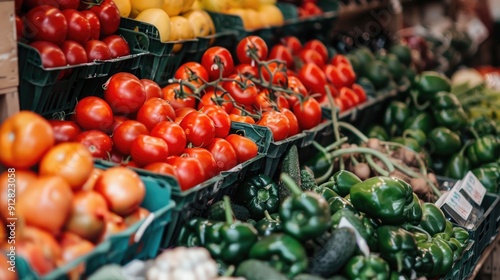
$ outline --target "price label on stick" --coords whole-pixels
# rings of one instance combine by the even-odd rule
[[[474,174],[470,171],[468,171],[468,172],[462,181],[462,183],[460,187],[460,189],[464,191],[466,195],[470,197],[476,204],[480,206],[485,195],[487,191],[486,189]]]
[[[449,207],[451,211],[452,211],[456,214],[465,222],[467,221],[473,209],[473,207],[471,203],[456,189],[452,189],[448,195],[445,202],[445,206]]]

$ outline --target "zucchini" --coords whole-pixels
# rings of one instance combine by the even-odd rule
[[[310,191],[314,189],[317,185],[315,181],[314,175],[308,170],[304,169],[302,169],[301,171],[300,169],[301,185],[301,189],[305,191]]]
[[[295,280],[325,280],[324,278],[317,276],[309,274],[299,274],[292,279]]]
[[[287,277],[269,265],[265,262],[257,260],[252,259],[246,260],[241,263],[237,268],[235,272],[235,276],[243,277],[247,280],[260,280],[264,279],[281,280],[287,280]]]
[[[220,221],[226,221],[225,214],[224,201],[222,200],[211,205],[209,209],[208,210],[207,218],[211,220]],[[250,214],[249,210],[245,207],[237,204],[231,203],[232,213],[233,211],[234,216],[237,220],[246,222],[250,218]]]
[[[321,249],[314,254],[311,260],[310,265],[309,273],[315,275],[327,278],[334,275],[343,268],[343,267],[355,252],[357,247],[355,234],[353,230],[348,228],[340,228],[333,231],[331,236]]]
[[[298,149],[296,145],[292,145],[286,154],[281,163],[281,173],[285,173],[289,175],[295,182],[300,188],[301,184],[300,167]],[[278,183],[279,191],[279,197],[281,202],[285,200],[287,197],[291,196],[291,192],[280,179]]]

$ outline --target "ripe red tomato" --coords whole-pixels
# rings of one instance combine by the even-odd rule
[[[78,102],[75,108],[75,119],[78,125],[85,130],[100,130],[107,133],[111,132],[113,125],[113,113],[111,108],[108,103],[102,99],[94,96],[90,96],[82,99]]]
[[[217,105],[222,107],[228,113],[230,113],[234,107],[233,102],[229,94],[228,93],[224,93],[218,90],[210,89],[206,90],[201,99],[198,105],[198,109],[200,109],[204,106],[209,105]]]
[[[215,126],[212,120],[205,114],[198,111],[194,111],[189,113],[184,117],[180,123],[180,126],[184,129],[188,143],[190,143],[195,147],[203,147],[209,145],[215,137]]]
[[[89,10],[84,10],[80,12],[88,21],[91,27],[90,38],[88,39],[93,40],[97,40],[100,38],[100,34],[101,24],[97,15],[91,11]]]
[[[299,122],[296,115],[289,109],[287,108],[283,108],[279,110],[286,116],[289,121],[289,132],[288,137],[290,137],[299,133],[300,131],[300,127]]]
[[[162,89],[162,94],[163,98],[170,103],[174,110],[179,108],[186,107],[196,108],[196,100],[191,89],[186,86],[182,86],[178,83],[174,83],[166,86]]]
[[[254,119],[252,117],[248,116],[244,116],[232,113],[230,113],[229,116],[232,122],[241,122],[250,124],[254,124],[256,123]]]
[[[333,84],[336,88],[349,87],[354,83],[355,79],[355,75],[353,70],[349,67],[343,64],[339,64],[339,66],[335,66],[331,64],[327,64],[323,69],[328,81]]]
[[[110,105],[114,113],[125,115],[132,114],[138,111],[144,104],[146,100],[146,92],[142,84],[139,79],[130,73],[120,72],[110,77],[104,86],[104,98]]]
[[[126,117],[122,116],[114,116],[113,119],[113,125],[112,132],[114,133],[115,130],[124,122],[128,120],[130,120]]]
[[[61,48],[61,49],[65,56],[67,64],[72,65],[76,65],[86,63],[88,62],[88,60],[86,52],[82,45],[74,41],[66,40],[63,44]]]
[[[299,99],[300,95],[304,97],[308,95],[307,90],[303,83],[302,82],[298,77],[292,76],[288,78],[288,89],[292,90],[295,94],[294,95],[288,94],[283,94],[288,101],[288,107],[291,108]]]
[[[96,14],[99,19],[100,23],[100,36],[106,36],[114,34],[118,30],[120,23],[120,13],[118,9],[112,0],[104,0],[101,4],[92,6],[89,10]]]
[[[143,166],[151,163],[158,162],[165,162],[165,161],[169,155],[168,145],[164,140],[160,138],[147,135],[139,135],[132,143],[130,149],[130,154],[132,158],[139,166]]]
[[[268,54],[268,46],[262,38],[258,36],[251,35],[244,38],[237,44],[236,50],[236,54],[238,59],[240,63],[244,63],[248,64],[255,65],[255,59],[262,61],[266,59]]]
[[[272,79],[272,83],[275,85],[282,86],[286,85],[287,79],[287,72],[286,65],[282,63],[274,62],[270,62],[272,63],[268,63],[267,68],[266,67],[262,65],[261,67],[261,71],[263,80],[267,82],[271,82],[271,74],[273,75]]]
[[[310,94],[314,94],[319,93],[319,98],[326,95],[326,92],[324,87],[327,83],[327,80],[325,74],[320,67],[312,63],[307,63],[300,69],[298,73],[298,77],[305,87],[308,89]]]
[[[214,157],[216,164],[218,173],[223,172],[221,171],[226,171],[234,167],[238,164],[238,160],[236,152],[231,144],[226,140],[222,138],[215,138],[212,142],[207,148]]]
[[[256,109],[260,111],[273,110],[275,105],[273,101],[271,99],[269,92],[269,90],[265,89],[261,90],[255,98],[253,105]]]
[[[338,67],[339,71],[343,74],[347,81],[346,84],[346,86],[351,87],[356,80],[356,74],[351,66],[347,64],[340,64]]]
[[[115,129],[113,133],[112,138],[114,145],[114,149],[120,153],[126,155],[130,154],[131,145],[134,140],[141,135],[148,135],[149,132],[145,125],[137,121],[133,120],[127,120],[122,123]]]
[[[220,47],[211,47],[205,51],[202,57],[201,63],[208,73],[210,81],[217,80],[220,76],[220,72],[222,68],[222,77],[227,77],[233,73],[234,66],[234,62],[230,52],[226,48]],[[218,67],[220,64],[224,67]]]
[[[86,146],[94,158],[106,159],[111,151],[113,146],[113,142],[109,136],[105,133],[101,131],[97,130],[89,130],[81,133],[76,136],[72,141],[81,143]]]
[[[187,139],[184,130],[179,125],[172,121],[162,121],[155,126],[151,131],[150,135],[156,137],[163,139],[167,143],[169,150],[169,155],[179,155],[183,152],[185,148],[187,143]]]
[[[55,143],[58,144],[64,142],[68,142],[73,140],[77,135],[81,133],[81,129],[76,122],[72,121],[58,120],[50,120],[48,121],[52,127],[54,133]]]
[[[24,37],[32,41],[48,41],[60,46],[66,38],[68,30],[68,25],[65,17],[59,9],[49,5],[43,5],[32,8],[25,16],[25,28]]]
[[[282,44],[278,44],[272,47],[267,60],[271,60],[275,59],[280,60],[286,63],[286,68],[289,69],[293,69],[295,64],[294,58],[291,49]]]
[[[258,77],[258,71],[257,67],[254,67],[249,64],[243,64],[241,63],[235,66],[233,74],[242,75],[246,77]]]
[[[66,58],[62,50],[58,46],[53,43],[46,41],[37,41],[30,43],[30,46],[36,49],[40,54],[42,62],[42,66],[45,68],[59,67],[64,66],[67,64]]]
[[[257,123],[258,125],[265,126],[269,127],[273,135],[274,143],[285,139],[288,137],[290,129],[290,124],[288,119],[283,113],[276,111],[267,111],[262,114],[261,119]]]
[[[91,27],[89,22],[85,16],[78,11],[74,9],[67,9],[62,11],[62,12],[66,19],[68,27],[67,35],[65,40],[72,40],[77,42],[83,45],[90,39],[91,31]]]
[[[204,170],[202,165],[199,159],[193,157],[169,156],[166,162],[171,165],[176,169],[177,178],[182,191],[192,188],[201,183],[205,181],[207,177]]]
[[[346,56],[340,54],[336,54],[329,62],[335,66],[339,66],[341,64],[345,64],[352,68],[352,65],[350,61]]]
[[[182,107],[184,108],[179,108],[175,110],[176,122],[176,124],[178,119],[179,121],[178,123],[180,123],[180,120],[181,120],[188,114],[194,111],[196,111],[196,109],[189,107]]]
[[[199,63],[195,62],[186,62],[177,69],[174,75],[174,78],[177,79],[185,80],[198,86],[203,84],[204,82],[208,81],[209,77],[207,70],[204,66]]]
[[[302,130],[305,130],[313,128],[321,122],[322,118],[322,112],[321,107],[319,103],[316,99],[312,98],[306,98],[302,103],[298,102],[293,106],[293,112],[296,116],[300,126]]]
[[[16,0],[16,7],[21,5],[23,6],[25,10],[30,10],[34,8],[35,7],[43,5],[48,5],[59,9],[59,4],[57,0],[24,0],[20,1],[19,0],[20,4],[17,4],[18,1]]]
[[[310,63],[315,64],[320,67],[322,67],[326,64],[323,60],[323,58],[319,52],[313,49],[304,49],[299,52],[298,57],[303,64]]]
[[[85,49],[87,53],[88,61],[92,62],[96,60],[107,60],[111,59],[111,52],[106,44],[99,40],[89,40],[85,45]]]
[[[144,124],[150,131],[159,123],[163,121],[174,120],[176,116],[175,117],[175,112],[172,106],[166,101],[160,98],[153,98],[146,101],[142,107],[138,111],[136,119],[140,122]]]
[[[236,102],[245,105],[251,105],[258,93],[258,90],[255,84],[251,80],[238,75],[233,74],[228,78],[235,81],[229,81],[222,83],[222,87],[227,91]]]
[[[146,94],[146,100],[148,100],[152,98],[162,98],[162,96],[163,96],[161,87],[155,82],[149,79],[141,79],[140,81],[144,87]]]
[[[227,112],[221,107],[217,105],[206,105],[199,110],[207,115],[213,122],[215,129],[215,137],[220,138],[225,138],[229,133],[231,126],[231,121]]]
[[[308,15],[319,15],[323,13],[323,11],[315,3],[311,2],[304,2],[302,6],[301,7],[305,10]]]
[[[362,103],[366,101],[367,97],[366,92],[362,86],[358,84],[354,83],[352,86],[352,89],[356,94],[359,98],[359,103]]]
[[[283,38],[282,37],[281,42],[282,44],[291,50],[292,54],[297,55],[300,51],[302,48],[302,44],[298,38],[294,36],[287,36]]]
[[[142,168],[144,169],[150,171],[154,173],[165,175],[169,175],[175,177],[177,176],[175,168],[171,165],[165,162],[155,162],[157,163],[152,163],[147,165]]]
[[[80,0],[57,0],[57,1],[59,5],[59,9],[63,10],[68,9],[73,9],[77,10],[78,9],[80,4]]]
[[[329,57],[328,52],[328,50],[324,43],[317,39],[313,39],[308,41],[304,44],[303,49],[311,49],[317,51],[321,56],[323,64],[327,63]]]
[[[218,173],[216,162],[214,156],[207,149],[203,148],[193,147],[195,148],[187,148],[181,153],[189,157],[197,158],[201,164],[204,170],[205,175],[207,180],[217,175],[217,171]]]
[[[285,94],[281,92],[277,93],[276,94],[276,98],[275,102],[277,106],[278,109],[280,110],[284,108],[289,109],[290,107],[290,106],[289,102]]]
[[[254,158],[258,155],[258,145],[254,141],[249,138],[236,134],[230,134],[224,139],[231,144],[235,151],[237,156],[238,163],[242,163]]]
[[[340,89],[340,97],[348,102],[348,108],[351,108],[355,106],[360,103],[360,99],[356,93],[350,88],[346,87],[344,87]]]
[[[102,39],[102,42],[106,44],[110,50],[112,59],[113,58],[121,57],[125,56],[130,55],[130,48],[127,41],[121,36],[117,35],[110,35]]]

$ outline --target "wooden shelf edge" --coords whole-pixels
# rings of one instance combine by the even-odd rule
[[[484,249],[480,259],[479,260],[474,269],[473,272],[468,279],[469,280],[474,280],[481,270],[482,267],[491,254],[493,250],[498,244],[500,241],[500,234],[497,234],[497,235],[490,245]]]

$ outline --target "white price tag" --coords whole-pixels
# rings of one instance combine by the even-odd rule
[[[462,189],[476,204],[480,206],[485,195],[487,191],[486,189],[474,174],[470,171],[469,170],[464,178],[463,177],[462,183],[459,190]]]
[[[342,217],[339,222],[338,228],[340,228],[344,227],[352,229],[354,232],[356,237],[356,241],[359,248],[363,254],[367,257],[370,255],[370,250],[365,239],[364,239],[353,225],[344,217]]]
[[[457,189],[452,189],[447,197],[445,204],[447,205],[457,214],[465,221],[467,221],[473,209],[473,207],[470,203]]]

